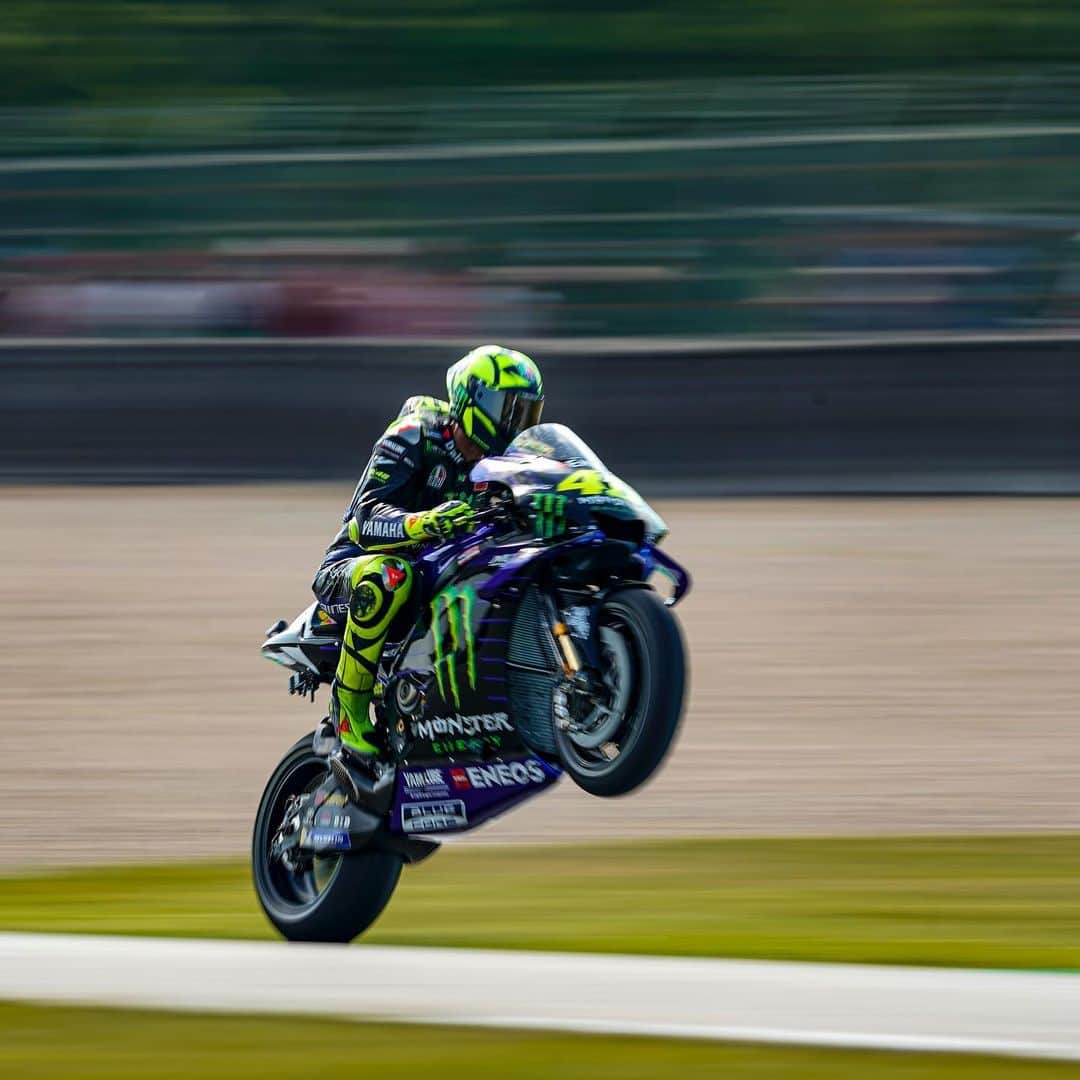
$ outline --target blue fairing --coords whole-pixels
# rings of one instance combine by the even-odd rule
[[[485,524],[474,533],[420,553],[415,563],[421,603],[429,613],[396,658],[397,676],[415,672],[426,685],[421,709],[402,718],[397,729],[403,741],[389,828],[400,834],[446,834],[468,830],[548,788],[563,774],[552,748],[530,737],[530,716],[513,682],[512,670],[520,670],[520,663],[507,660],[513,625],[524,596],[546,579],[542,564],[565,559],[564,566],[594,565],[587,549],[596,549],[597,565],[615,565],[626,584],[642,585],[654,571],[664,572],[674,581],[673,604],[689,589],[689,574],[655,547],[667,529],[640,497],[615,478],[576,436],[558,425],[540,425],[503,457],[487,459],[474,466],[473,482],[503,485],[518,506],[508,519],[499,506],[507,500],[505,490],[492,500],[498,525]],[[533,535],[526,511],[537,492],[564,496],[569,529],[554,535]],[[546,445],[569,461],[541,453]],[[578,562],[565,556],[584,552],[587,556]],[[593,494],[599,484],[603,497]],[[604,563],[614,553],[615,563]]]
[[[533,755],[496,761],[437,764],[401,768],[398,772],[390,824],[394,832],[427,834],[465,831],[497,816],[555,783],[562,775],[562,770],[555,765]]]
[[[587,522],[593,512],[624,520],[642,522],[646,540],[651,544],[659,542],[669,532],[664,521],[635,490],[607,468],[601,460],[573,431],[561,424],[541,424],[522,432],[510,445],[503,456],[483,459],[475,465],[470,475],[474,484],[499,484],[508,489],[519,504],[525,506],[536,495],[554,493],[561,495],[569,502],[579,505]]]

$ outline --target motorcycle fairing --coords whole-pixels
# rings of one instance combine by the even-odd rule
[[[555,783],[563,773],[560,769],[535,756],[529,755],[482,762],[404,767],[399,768],[390,825],[392,831],[400,833],[435,833],[458,832],[473,828],[504,812]]]
[[[334,614],[326,609],[318,600],[306,608],[283,630],[268,637],[261,647],[262,654],[270,660],[298,672],[308,672],[328,680],[336,668],[340,650],[343,627]]]
[[[665,522],[637,492],[609,469],[584,441],[565,425],[550,423],[528,429],[515,438],[502,456],[484,458],[474,466],[469,477],[478,485],[497,483],[509,489],[518,505],[525,506],[538,495],[556,494],[565,501],[567,520],[585,524],[594,513],[626,521],[641,521],[645,540],[652,544],[660,541],[668,532]]]
[[[509,707],[504,670],[506,637],[513,613],[496,606],[494,600],[480,595],[481,584],[489,576],[482,572],[470,573],[445,584],[440,559],[426,565],[421,559],[418,569],[421,582],[420,600],[425,611],[427,626],[420,626],[394,667],[396,671],[415,671],[425,674],[423,711],[401,719],[405,729],[397,731],[411,743],[410,758],[427,760],[455,754],[480,755],[495,749],[505,746],[520,747],[508,720],[504,732],[501,726],[484,728],[481,721],[457,723],[464,718],[508,714]],[[456,739],[482,740],[482,746],[445,745]]]
[[[654,571],[663,574],[673,582],[673,594],[664,602],[668,606],[673,606],[689,592],[692,584],[692,577],[685,568],[653,544],[646,544],[638,551],[638,557],[642,560],[643,570],[643,579],[647,579]]]
[[[507,677],[509,643],[522,590],[532,578],[524,572],[539,559],[551,558],[554,545],[539,545],[527,537],[500,546],[487,541],[491,533],[482,532],[425,554],[417,563],[420,601],[429,617],[397,659],[384,694],[392,698],[395,679],[410,678],[424,681],[423,708],[414,714],[400,717],[392,724],[391,741],[400,750],[390,828],[400,834],[461,832],[474,828],[551,786],[563,773],[558,766],[530,752],[514,722]],[[467,571],[447,584],[449,566]],[[498,588],[488,587],[498,577]]]
[[[538,566],[566,552],[603,540],[598,530],[557,543],[538,544],[530,537],[499,545],[488,543],[483,530],[473,537],[447,545],[423,556],[417,564],[421,605],[430,617],[426,627],[421,626],[393,666],[386,686],[406,674],[424,683],[423,711],[392,720],[391,737],[401,762],[410,764],[488,760],[529,751],[514,722],[507,677],[510,641],[520,601]],[[556,673],[560,666],[551,642],[540,642],[536,669]],[[465,561],[468,573],[445,586],[447,565],[460,568]],[[392,688],[383,693],[392,698]]]

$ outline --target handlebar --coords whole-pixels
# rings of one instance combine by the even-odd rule
[[[458,545],[466,541],[472,542],[486,539],[495,534],[496,530],[493,523],[501,517],[506,516],[503,508],[493,507],[487,510],[477,512],[474,516],[474,522],[481,526],[469,532],[462,532],[448,538],[433,537],[421,542],[425,554],[429,554],[440,549]]]
[[[484,510],[474,512],[474,521],[479,522],[484,522],[495,521],[501,518],[506,518],[508,515],[506,507],[501,505],[493,505]]]

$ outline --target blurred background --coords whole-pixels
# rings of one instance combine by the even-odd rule
[[[0,48],[6,74],[0,105],[0,476],[11,479],[176,480],[354,477],[372,434],[423,379],[432,390],[447,359],[480,340],[510,340],[553,365],[553,407],[635,480],[695,493],[1074,490],[1079,460],[1072,350],[1080,309],[1077,208],[1080,191],[1080,15],[1067,3],[1012,5],[908,3],[647,4],[487,2],[321,3],[59,3],[13,0]],[[318,439],[288,435],[316,423]]]
[[[1056,943],[1077,939],[1080,811],[1080,585],[1076,576],[1080,471],[1080,7],[1062,0],[1032,2],[635,0],[409,0],[335,3],[6,0],[0,47],[0,610],[8,633],[0,665],[0,867],[243,858],[258,792],[278,757],[322,712],[286,699],[281,678],[257,656],[263,627],[308,603],[308,585],[376,437],[409,394],[440,393],[446,365],[489,339],[529,351],[545,370],[548,418],[568,423],[669,519],[669,547],[697,579],[682,613],[694,674],[682,739],[663,775],[635,798],[605,805],[566,785],[467,842],[742,836],[1024,835],[1017,847],[981,848],[954,912],[983,894],[1016,897],[1026,845],[1055,839],[1026,908],[974,930],[940,922],[944,877],[919,897],[917,934],[884,925],[913,849],[882,860],[873,926],[851,951],[814,950],[821,923],[712,938],[732,884],[680,878],[683,899],[698,895],[703,953],[1062,967]],[[94,922],[82,911],[66,929],[171,927],[169,913]],[[1038,920],[1050,937],[1033,954],[992,951]],[[844,873],[808,854],[776,886]],[[621,855],[591,853],[595,873],[630,889]],[[948,875],[964,858],[927,840],[934,872]],[[685,855],[720,867],[735,849],[716,847]],[[829,893],[847,918],[862,885]],[[583,945],[561,935],[559,948],[614,946],[593,928]],[[43,740],[63,748],[63,767],[41,765]],[[184,932],[217,933],[212,916]],[[847,870],[870,857],[852,847]]]
[[[682,610],[695,672],[682,752],[648,792],[611,806],[567,789],[496,824],[478,839],[578,838],[584,814],[597,834],[922,832],[1080,827],[1076,552],[1080,480],[1080,380],[1076,362],[1080,285],[1080,13],[1066,2],[1025,5],[640,3],[411,0],[395,3],[70,3],[11,0],[0,40],[0,437],[2,610],[12,632],[0,658],[0,861],[99,862],[172,854],[241,853],[264,775],[317,710],[295,705],[257,653],[262,627],[305,606],[309,581],[377,435],[408,394],[441,392],[444,367],[477,341],[497,340],[531,351],[546,371],[548,417],[571,424],[671,519],[670,550],[689,564],[698,586]],[[34,771],[40,726],[80,751],[77,778]],[[208,753],[209,739],[231,722],[250,734],[243,758]],[[27,844],[43,789],[67,824]]]

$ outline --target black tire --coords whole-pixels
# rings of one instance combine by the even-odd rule
[[[600,625],[616,626],[633,653],[631,669],[635,677],[615,758],[606,761],[599,752],[583,750],[566,731],[556,729],[556,742],[562,763],[573,780],[588,793],[604,797],[622,796],[636,789],[652,776],[663,760],[676,733],[682,715],[686,673],[685,649],[680,629],[672,613],[653,590],[639,587],[615,590],[604,602],[598,616]]]
[[[270,844],[281,823],[288,795],[298,794],[323,780],[328,770],[325,759],[312,753],[312,734],[300,739],[280,762],[266,786],[259,805],[254,828],[252,865],[255,889],[262,908],[277,930],[290,941],[347,943],[368,928],[383,911],[393,892],[401,872],[402,858],[389,852],[353,852],[323,860],[321,879],[315,859],[310,876],[290,872],[281,862],[270,859]]]

